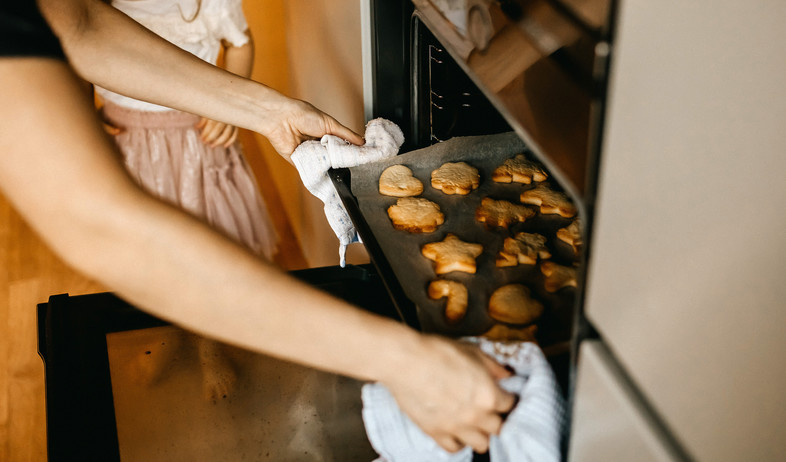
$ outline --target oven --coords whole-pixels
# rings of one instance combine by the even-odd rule
[[[408,163],[428,162],[442,150],[465,150],[467,141],[513,133],[578,207],[583,241],[571,311],[568,360],[553,337],[540,339],[564,388],[571,412],[564,459],[572,461],[623,460],[782,460],[786,403],[778,390],[786,388],[786,374],[768,363],[786,359],[786,285],[777,282],[784,271],[786,183],[778,178],[786,168],[786,136],[779,125],[786,117],[786,77],[785,7],[775,2],[760,2],[756,6],[734,2],[634,2],[622,0],[375,0],[364,3],[364,75],[366,118],[385,117],[400,124],[407,140],[404,150],[422,153]],[[425,329],[447,330],[431,322],[421,306],[414,306],[401,293],[402,271],[391,268],[384,248],[369,250],[397,304]],[[350,208],[358,204],[351,187],[357,170],[333,175]],[[363,239],[373,247],[381,234],[372,225]]]

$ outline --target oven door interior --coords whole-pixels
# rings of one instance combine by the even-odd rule
[[[39,305],[39,352],[45,363],[48,456],[50,461],[98,460],[105,461],[282,460],[303,460],[370,461],[376,456],[367,440],[361,417],[360,382],[222,345],[225,358],[235,374],[234,386],[225,395],[211,400],[204,396],[211,372],[200,365],[193,334],[148,315],[109,293],[76,296],[58,295]],[[293,272],[296,277],[369,310],[399,319],[378,277],[370,265],[318,268]]]

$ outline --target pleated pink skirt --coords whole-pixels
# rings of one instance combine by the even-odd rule
[[[253,174],[244,158],[238,142],[227,148],[221,146],[212,148],[201,141],[199,132],[195,127],[201,117],[179,111],[151,112],[134,110],[107,103],[102,109],[105,120],[122,131],[115,139],[122,153],[125,166],[132,178],[148,192],[188,212],[219,230],[259,255],[271,260],[277,249],[278,238],[266,205],[261,197]]]

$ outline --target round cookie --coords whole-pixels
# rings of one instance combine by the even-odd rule
[[[544,310],[543,305],[539,302],[531,297],[529,288],[520,284],[509,284],[499,288],[493,292],[489,300],[488,311],[490,317],[498,321],[510,324],[527,324],[531,323],[540,317]]]

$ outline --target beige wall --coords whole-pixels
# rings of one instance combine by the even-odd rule
[[[308,101],[362,135],[364,123],[363,115],[359,0],[275,0],[247,1],[245,5],[247,18],[256,43],[256,64],[252,77],[290,96]],[[257,135],[270,175],[258,174],[260,182],[272,180],[279,191],[285,211],[299,242],[308,265],[312,267],[338,264],[338,241],[332,232],[324,216],[322,202],[310,194],[302,185],[295,169],[278,155],[262,136]],[[357,263],[368,261],[361,245],[354,245],[350,248],[348,261]]]

